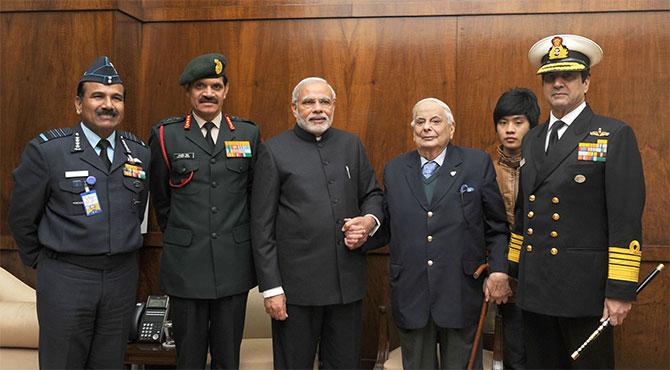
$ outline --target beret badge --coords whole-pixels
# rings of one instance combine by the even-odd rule
[[[217,75],[221,74],[223,70],[223,66],[222,62],[218,59],[214,59],[215,68],[215,72]]]

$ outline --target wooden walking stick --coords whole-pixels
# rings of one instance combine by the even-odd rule
[[[477,353],[477,351],[481,337],[488,306],[488,302],[485,300],[483,300],[480,313],[480,316],[475,336],[469,358],[467,365],[467,370],[472,370],[473,368]],[[486,263],[480,265],[473,274],[473,277],[476,279],[487,269],[488,265]]]

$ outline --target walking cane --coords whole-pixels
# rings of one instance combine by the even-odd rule
[[[487,311],[488,303],[486,300],[483,300],[480,313],[480,316],[475,336],[469,358],[467,365],[467,370],[472,370],[473,368],[477,353],[478,348],[482,333],[485,319]],[[484,263],[479,266],[473,274],[473,276],[476,280],[487,268],[488,264]]]

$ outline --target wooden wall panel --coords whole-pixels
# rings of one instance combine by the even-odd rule
[[[117,69],[124,83],[126,95],[124,121],[122,123],[122,128],[132,132],[142,137],[142,132],[138,131],[139,116],[142,109],[143,97],[142,80],[139,75],[141,62],[142,61],[140,53],[141,47],[141,35],[142,25],[134,19],[120,12],[113,12],[111,31],[112,41],[111,49],[109,53],[110,59]]]
[[[116,9],[142,22],[226,20],[281,19],[337,18],[420,16],[453,16],[491,14],[526,14],[555,13],[559,14],[597,12],[670,10],[670,4],[665,0],[632,0],[622,1],[600,0],[566,0],[558,2],[551,1],[518,0],[513,2],[502,0],[473,1],[451,0],[252,0],[81,0],[2,0],[0,4],[0,12],[19,11],[111,10]]]
[[[670,368],[670,351],[668,339],[670,338],[670,316],[667,311],[670,306],[670,280],[668,276],[668,260],[670,255],[666,246],[663,261],[666,266],[665,270],[639,295],[623,325],[615,327],[614,336],[616,363],[616,367],[622,369],[665,369]],[[644,277],[657,266],[659,261],[651,261],[645,258],[640,271],[640,276]]]
[[[128,88],[124,127],[147,140],[150,128],[162,118],[186,113],[190,108],[177,79],[192,56],[219,50],[229,57],[228,75],[232,85],[224,110],[257,121],[266,139],[294,125],[289,106],[291,89],[302,78],[316,74],[330,80],[338,95],[334,126],[359,134],[381,181],[383,165],[397,155],[413,148],[409,123],[414,102],[429,95],[447,101],[456,115],[456,144],[493,151],[496,143],[490,114],[500,93],[514,86],[526,86],[541,94],[540,82],[527,61],[526,52],[535,40],[554,32],[579,33],[597,40],[606,52],[602,63],[594,68],[588,100],[596,112],[625,120],[635,129],[643,157],[647,186],[647,202],[644,218],[645,252],[643,274],[658,262],[670,262],[670,226],[664,212],[669,206],[670,148],[667,144],[670,133],[670,33],[670,6],[667,1],[641,0],[623,2],[570,0],[559,3],[527,1],[487,1],[483,2],[395,0],[262,0],[257,2],[205,0],[57,0],[9,0],[0,2],[0,33],[3,47],[0,51],[0,122],[4,130],[0,150],[4,160],[0,168],[0,264],[31,284],[35,273],[21,265],[7,226],[7,206],[12,183],[10,175],[26,142],[44,129],[74,125],[77,119],[72,105],[79,76],[96,55],[109,54]],[[627,323],[615,331],[619,368],[668,368],[670,282],[667,271],[637,301]],[[387,253],[384,248],[369,256],[369,293],[365,300],[363,354],[366,366],[376,353],[377,306],[388,301]],[[161,237],[153,217],[140,258],[142,268],[138,299],[159,291],[158,282]],[[549,109],[540,95],[544,119]]]
[[[0,3],[0,11],[5,12],[28,11],[52,11],[75,10],[108,10],[115,9],[116,0],[31,0],[5,0]]]

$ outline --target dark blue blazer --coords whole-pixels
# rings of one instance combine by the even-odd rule
[[[417,151],[408,152],[390,161],[385,168],[384,174],[386,219],[378,237],[389,240],[391,253],[390,272],[393,316],[398,326],[407,329],[416,329],[424,327],[431,316],[438,327],[461,328],[476,323],[483,297],[482,286],[483,278],[475,279],[473,273],[479,265],[488,261],[492,271],[507,272],[506,247],[508,233],[504,204],[497,185],[495,171],[489,156],[481,151],[448,145],[445,161],[440,169],[432,202],[426,199],[420,166],[420,158]]]

